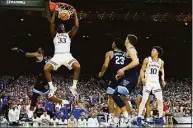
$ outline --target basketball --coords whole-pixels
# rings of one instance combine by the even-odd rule
[[[60,19],[64,21],[70,19],[70,13],[66,10],[61,10],[63,11],[59,12],[59,15]]]

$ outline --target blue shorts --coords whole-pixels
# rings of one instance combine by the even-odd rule
[[[119,81],[118,81],[114,78],[113,78],[109,81],[108,86],[106,90],[106,93],[110,95],[112,95],[117,87],[119,83]]]
[[[44,95],[48,95],[50,91],[51,90],[38,91],[40,90],[34,89],[32,91],[33,95],[32,93],[31,104],[31,106],[35,107],[37,103],[38,99],[39,96]]]
[[[131,92],[136,86],[138,79],[124,78],[120,83],[118,87],[117,86],[117,91],[124,96],[127,96],[125,97],[129,96],[129,95]]]
[[[33,88],[32,93],[34,94],[35,93],[41,95],[46,95],[50,93],[50,92],[49,88],[48,90],[44,90],[40,91],[36,89]]]
[[[114,92],[116,90],[110,87],[108,87],[106,91],[106,92],[108,95],[112,95]]]

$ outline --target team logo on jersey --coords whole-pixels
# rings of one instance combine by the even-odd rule
[[[125,80],[123,80],[123,84],[125,87],[128,83],[129,85],[129,81]]]

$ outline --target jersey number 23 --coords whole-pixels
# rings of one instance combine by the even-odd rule
[[[124,65],[125,58],[123,57],[116,56],[116,64],[119,64]]]

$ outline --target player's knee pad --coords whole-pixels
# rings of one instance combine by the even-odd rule
[[[125,105],[121,98],[118,94],[118,93],[115,92],[113,95],[113,99],[117,106],[120,108],[124,107]]]

